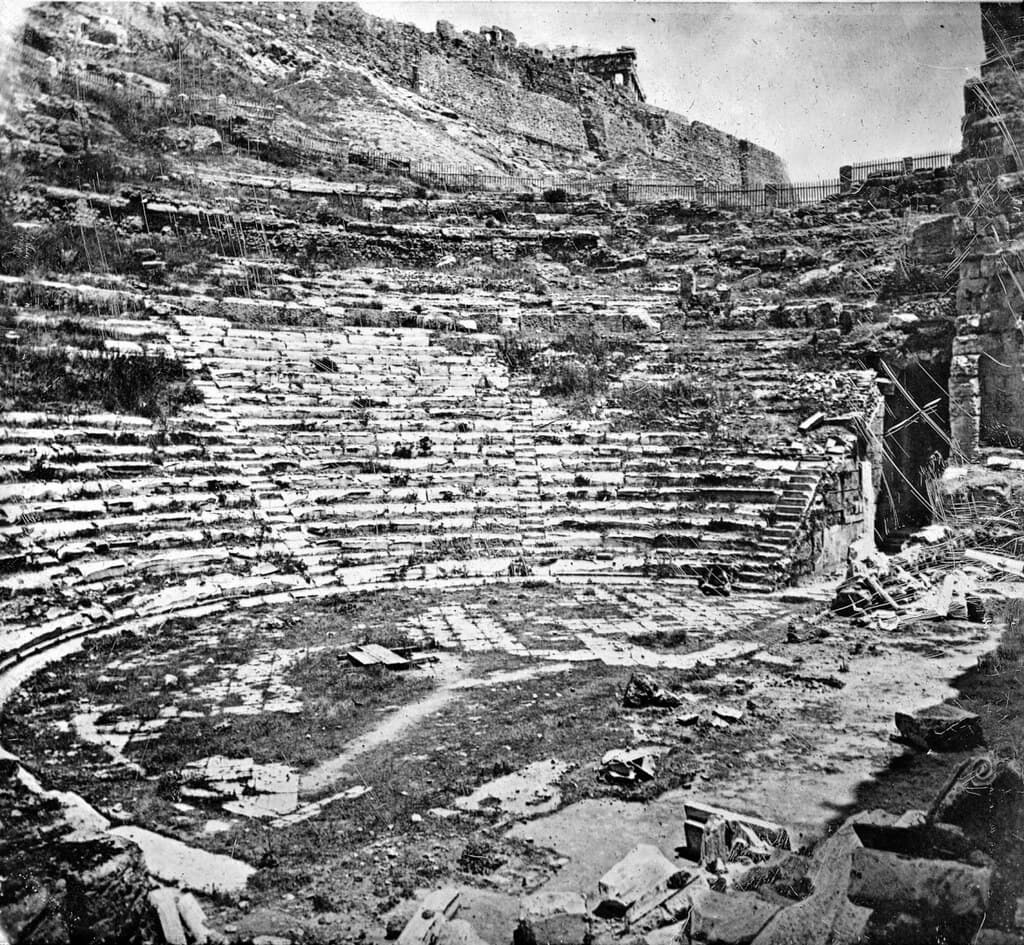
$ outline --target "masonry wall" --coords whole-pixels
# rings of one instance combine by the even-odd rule
[[[786,182],[788,178],[784,164],[780,158],[772,152],[697,121],[689,122],[681,116],[665,110],[643,106],[646,129],[653,145],[653,154],[656,159],[674,164],[696,177],[744,186],[755,187],[766,182]]]
[[[552,95],[531,91],[509,77],[504,78],[475,71],[459,60],[424,51],[419,58],[417,91],[443,105],[484,124],[493,124],[499,120],[506,122],[509,130],[515,134],[580,153],[588,148],[588,140],[579,108]]]
[[[961,264],[957,301],[958,316],[950,377],[951,429],[955,446],[968,457],[985,446],[1024,446],[1024,359],[1020,322],[1024,307],[1024,262],[1020,257],[1018,241],[1024,237],[1024,167],[1020,150],[1024,145],[1024,96],[1018,76],[1024,67],[1024,9],[1018,4],[981,4],[981,13],[986,55],[979,79],[966,84],[962,162],[956,169],[961,198],[957,202],[959,240],[965,254]]]

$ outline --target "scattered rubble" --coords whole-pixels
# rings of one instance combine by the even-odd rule
[[[682,701],[681,697],[664,688],[654,677],[645,673],[634,673],[627,684],[623,697],[623,705],[628,708],[645,708],[649,707],[672,708],[679,706]]]
[[[641,747],[632,749],[612,749],[602,756],[600,764],[602,776],[611,782],[641,782],[653,780],[657,769],[657,759],[664,749],[646,748]]]

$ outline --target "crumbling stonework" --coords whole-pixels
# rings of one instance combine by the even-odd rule
[[[615,53],[596,54],[588,53],[572,57],[575,64],[587,72],[614,86],[621,87],[639,102],[644,102],[646,98],[639,81],[637,73],[637,57],[635,49],[631,47],[620,47]]]

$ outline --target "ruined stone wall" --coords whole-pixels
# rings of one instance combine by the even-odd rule
[[[949,389],[952,403],[951,430],[955,444],[966,457],[985,446],[1024,446],[1024,355],[1020,319],[1024,306],[1024,261],[1020,252],[1024,235],[1024,165],[1020,150],[1024,145],[1024,96],[1018,76],[1024,67],[1024,9],[1018,4],[981,4],[985,56],[980,79],[966,85],[962,164],[957,168],[961,198],[957,203],[959,235],[965,254],[961,265],[957,304],[958,316]]]
[[[819,500],[820,504],[812,516],[811,525],[807,532],[805,549],[808,557],[800,569],[807,574],[825,574],[844,571],[850,547],[866,539],[873,547],[874,515],[872,482],[873,470],[872,464],[851,459],[838,471],[832,474],[823,485]]]
[[[700,122],[689,122],[680,116],[664,110],[644,107],[645,124],[653,146],[655,159],[679,166],[695,177],[703,177],[708,180],[753,187],[769,182],[787,182],[788,176],[782,160],[772,152]]]
[[[868,436],[858,440],[861,455],[851,455],[822,479],[804,527],[792,555],[793,577],[842,572],[846,568],[850,548],[857,545],[872,550],[875,545],[876,497],[879,493],[883,474],[884,461],[880,447],[886,408],[880,400],[865,421]]]

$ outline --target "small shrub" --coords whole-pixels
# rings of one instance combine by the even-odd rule
[[[538,351],[537,346],[520,338],[513,336],[506,336],[499,343],[497,349],[498,358],[507,366],[510,373],[527,373],[532,369],[533,361]]]
[[[543,198],[547,203],[564,203],[568,198],[568,193],[562,188],[552,188],[544,191]]]
[[[610,358],[611,352],[607,338],[595,332],[591,327],[576,331],[571,331],[564,334],[551,343],[552,350],[572,353],[582,360],[594,364],[602,364]]]
[[[561,360],[549,363],[542,376],[540,386],[543,394],[556,397],[591,397],[607,389],[608,376],[604,367],[599,364],[585,364],[575,360]]]
[[[643,429],[663,425],[687,409],[700,411],[697,419],[701,430],[714,433],[738,407],[738,396],[735,389],[727,385],[717,385],[705,378],[683,375],[665,384],[634,382],[622,385],[611,398],[614,406],[629,411],[629,425]]]

